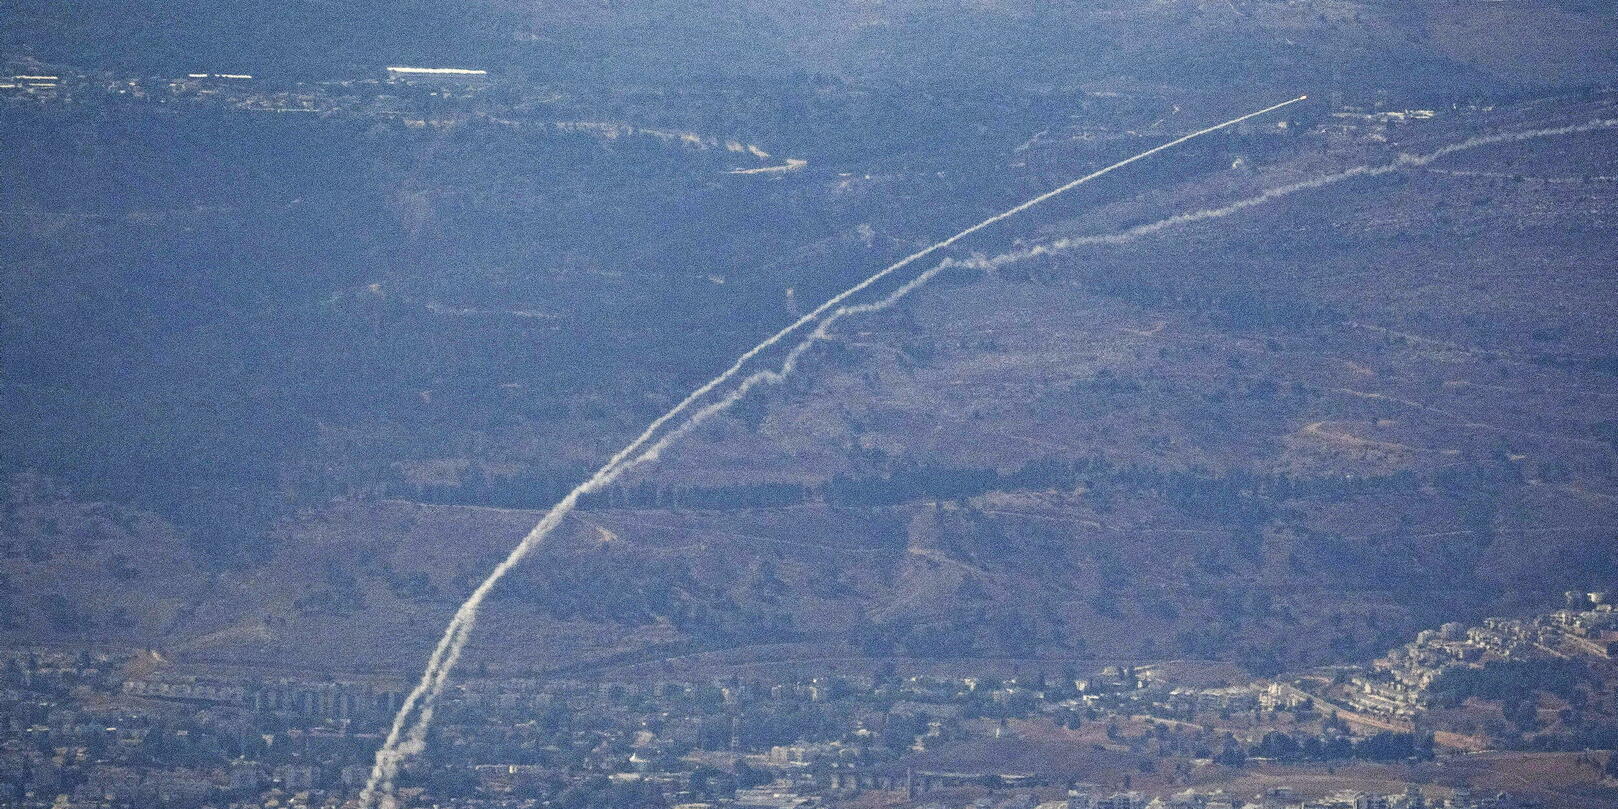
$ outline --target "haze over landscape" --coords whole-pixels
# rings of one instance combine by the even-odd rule
[[[1618,7],[1590,0],[1097,2],[552,3],[63,4],[18,0],[0,9],[0,503],[0,807],[415,806],[694,809],[1100,809],[1107,807],[1618,806],[1618,322]]]

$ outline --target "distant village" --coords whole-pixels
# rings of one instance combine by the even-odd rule
[[[1618,660],[1618,612],[1607,593],[1569,593],[1565,594],[1569,608],[1530,619],[1487,618],[1481,626],[1469,627],[1454,622],[1420,633],[1413,642],[1393,650],[1373,664],[1372,670],[1352,677],[1352,692],[1344,699],[1351,707],[1375,714],[1406,719],[1414,718],[1432,705],[1436,686],[1451,671],[1480,669],[1492,661],[1590,658],[1602,661]]]
[[[70,104],[93,105],[112,103],[206,106],[260,113],[333,115],[351,114],[394,119],[414,128],[451,124],[458,118],[444,115],[446,104],[478,101],[499,87],[516,88],[483,69],[457,66],[389,66],[372,72],[321,79],[294,80],[231,70],[190,72],[173,76],[122,76],[103,71],[87,72],[27,63],[0,76],[0,104]],[[1393,128],[1432,120],[1442,114],[1440,110],[1403,108],[1374,99],[1368,107],[1351,104],[1335,93],[1327,101],[1328,116],[1311,129],[1310,134],[1331,140],[1358,139],[1385,140],[1384,133]],[[605,135],[644,134],[690,145],[712,146],[693,133],[629,127],[619,122],[561,122],[583,129],[606,126]],[[1114,140],[1141,136],[1136,130],[1087,126],[1077,129],[1072,137],[1084,140]],[[1242,135],[1292,133],[1286,120],[1276,124],[1243,124],[1233,130]],[[536,86],[517,91],[538,94],[528,99],[540,108],[563,99],[554,90]],[[728,150],[763,157],[758,146],[720,141]],[[1092,96],[1114,98],[1122,94],[1098,89]],[[487,120],[511,125],[510,119],[492,116]],[[1037,134],[1023,148],[1039,141]]]
[[[1208,776],[1281,762],[1349,767],[1357,762],[1409,762],[1435,759],[1434,734],[1421,721],[1452,674],[1527,661],[1589,661],[1608,676],[1618,643],[1618,610],[1600,593],[1569,594],[1567,609],[1528,619],[1486,619],[1480,626],[1444,625],[1363,668],[1277,681],[1189,685],[1176,682],[1169,664],[1101,668],[1012,678],[873,675],[829,677],[718,677],[700,681],[471,678],[453,684],[427,755],[408,764],[400,786],[407,806],[710,809],[811,809],[858,804],[937,809],[1420,809],[1427,807],[1527,807],[1535,803],[1506,793],[1414,784],[1392,793],[1276,783],[1252,795],[1226,791]],[[0,806],[22,809],[342,807],[354,805],[382,731],[400,704],[406,683],[392,678],[231,676],[167,664],[157,652],[36,648],[7,650],[0,668]],[[985,757],[963,767],[948,751],[1030,734],[1037,729],[1107,763],[1085,774]],[[1594,778],[1618,776],[1618,755],[1584,754]]]
[[[194,72],[172,77],[134,77],[60,70],[32,70],[0,76],[0,103],[99,103],[121,101],[161,104],[212,104],[245,111],[284,113],[333,113],[356,110],[362,97],[369,112],[406,114],[410,106],[396,95],[420,95],[445,98],[455,94],[473,94],[488,84],[489,74],[482,69],[393,66],[372,75],[318,82],[273,81],[244,72]]]

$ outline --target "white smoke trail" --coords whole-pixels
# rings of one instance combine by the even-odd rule
[[[1618,119],[1600,119],[1577,125],[1502,133],[1472,138],[1421,155],[1401,154],[1395,161],[1379,166],[1362,166],[1296,183],[1270,188],[1256,195],[1219,207],[1180,214],[1112,234],[1058,239],[1049,244],[984,258],[954,259],[948,257],[875,302],[839,307],[824,318],[808,337],[791,349],[778,370],[763,370],[749,376],[724,397],[700,409],[667,433],[639,456],[622,464],[620,472],[658,459],[666,447],[711,417],[736,403],[758,384],[783,382],[795,369],[800,357],[818,341],[829,338],[831,325],[845,316],[886,310],[951,267],[982,269],[999,267],[1085,245],[1126,243],[1168,229],[1229,215],[1297,193],[1360,177],[1380,176],[1402,169],[1425,166],[1448,155],[1488,145],[1580,133],[1618,127]]]
[[[1489,145],[1580,133],[1618,127],[1618,119],[1597,119],[1585,123],[1560,127],[1517,131],[1476,137],[1449,145],[1425,154],[1401,154],[1392,162],[1375,166],[1365,165],[1266,190],[1256,195],[1223,206],[1184,213],[1110,234],[1062,238],[1044,244],[991,257],[970,259],[961,263],[979,269],[990,269],[1083,246],[1123,244],[1164,230],[1203,221],[1220,218],[1294,194],[1357,178],[1379,176],[1410,168],[1419,168],[1452,154]]]
[[[775,370],[766,369],[754,373],[745,378],[725,396],[695,411],[685,420],[670,430],[638,456],[623,463],[617,471],[622,472],[659,459],[663,450],[713,416],[733,405],[759,384],[774,384],[784,381],[795,370],[800,359],[814,344],[830,337],[830,327],[837,321],[849,315],[868,313],[890,308],[912,292],[924,286],[939,274],[952,267],[966,265],[954,259],[945,259],[933,267],[919,274],[876,302],[839,307],[824,318],[809,335],[787,352],[780,367]]]
[[[496,583],[569,514],[583,495],[602,489],[630,469],[656,460],[664,449],[709,418],[734,404],[759,384],[780,382],[792,373],[804,353],[817,342],[829,336],[829,327],[844,316],[886,309],[952,266],[999,266],[1086,244],[1113,244],[1131,241],[1169,228],[1228,215],[1302,191],[1362,176],[1377,176],[1404,168],[1424,166],[1449,154],[1486,145],[1618,127],[1618,120],[1604,119],[1583,124],[1478,137],[1422,155],[1403,155],[1386,166],[1365,166],[1269,190],[1229,205],[1175,216],[1115,234],[1059,240],[1049,245],[1004,254],[988,259],[946,260],[913,278],[877,302],[836,308],[802,341],[789,350],[779,370],[764,370],[748,376],[727,395],[695,412],[637,456],[629,457],[648,443],[658,428],[705,394],[731,378],[750,359],[828,309],[898,269],[973,232],[1068,189],[1169,146],[1294,102],[1299,98],[1180,139],[1094,173],[1000,215],[904,259],[832,299],[742,356],[732,367],[680,403],[547,514],[505,561],[500,564],[460,609],[432,655],[421,683],[407,698],[382,749],[378,751],[377,764],[361,798],[362,807],[370,807],[379,793],[383,809],[396,808],[391,789],[401,761],[423,749],[433,713],[433,705],[462,651],[483,599]],[[405,726],[417,704],[422,706],[407,733]]]
[[[421,680],[405,699],[376,757],[370,776],[358,799],[362,808],[397,809],[394,787],[401,762],[424,749],[436,701],[461,655],[482,604],[495,585],[561,523],[584,495],[600,490],[617,479],[627,469],[655,459],[670,442],[741,397],[736,392],[700,410],[643,453],[641,449],[653,441],[660,429],[710,392],[734,378],[748,362],[808,323],[837,307],[838,317],[857,311],[872,311],[892,304],[889,300],[860,307],[840,307],[843,302],[909,264],[947,247],[972,234],[1119,169],[1186,142],[1307,99],[1300,96],[1175,139],[1112,164],[1010,208],[904,258],[847,289],[740,356],[730,368],[697,389],[658,419],[593,475],[565,496],[488,575],[457,611],[431,655]],[[784,378],[808,347],[826,335],[824,322],[806,339],[792,349],[781,371],[756,374],[743,381],[743,393],[764,380]],[[943,263],[900,287],[888,298],[895,302],[945,269]]]
[[[803,354],[819,341],[829,338],[832,324],[846,316],[886,310],[952,267],[979,269],[998,267],[1084,245],[1126,243],[1164,230],[1201,221],[1223,217],[1297,193],[1359,177],[1380,176],[1402,169],[1424,166],[1453,153],[1495,144],[1580,133],[1618,127],[1618,119],[1601,119],[1582,124],[1479,136],[1420,155],[1402,154],[1393,162],[1379,166],[1362,166],[1300,182],[1268,189],[1254,196],[1224,206],[1176,215],[1114,234],[1060,239],[1048,245],[982,258],[959,259],[947,258],[906,282],[878,301],[839,307],[826,316],[806,338],[789,350],[778,370],[761,370],[745,378],[726,396],[693,412],[687,419],[669,431],[638,456],[620,464],[619,473],[659,459],[663,450],[713,416],[733,405],[759,384],[777,384],[792,374]]]
[[[885,310],[951,267],[988,269],[1052,254],[1079,246],[1126,243],[1172,228],[1227,216],[1295,194],[1356,178],[1385,175],[1401,169],[1418,168],[1455,153],[1494,144],[1581,133],[1618,127],[1618,119],[1600,119],[1576,125],[1510,132],[1472,138],[1423,154],[1401,154],[1395,161],[1379,166],[1363,166],[1265,190],[1258,194],[1223,206],[1180,214],[1112,234],[1058,239],[1048,244],[987,257],[960,259],[948,258],[899,287],[878,302],[840,307],[825,317],[810,335],[789,351],[779,369],[759,371],[743,380],[725,397],[698,410],[637,457],[622,462],[620,472],[658,459],[665,447],[734,403],[759,384],[781,382],[793,372],[799,359],[814,343],[829,337],[830,326],[845,316]],[[835,303],[847,296],[843,295],[827,303]],[[780,339],[789,329],[771,339]]]
[[[716,388],[730,381],[747,363],[791,334],[897,271],[920,259],[945,248],[981,230],[1130,164],[1194,139],[1305,100],[1308,96],[1301,96],[1181,137],[1117,162],[1022,203],[903,258],[826,301],[737,358],[727,370],[695,390],[672,409],[655,420],[633,441],[609,460],[603,470],[613,467],[635,454],[666,424]]]

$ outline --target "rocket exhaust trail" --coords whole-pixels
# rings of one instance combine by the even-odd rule
[[[985,258],[981,257],[959,261],[959,265],[979,269],[991,269],[1084,246],[1124,244],[1172,228],[1224,217],[1304,191],[1312,190],[1358,178],[1380,176],[1407,169],[1423,167],[1451,154],[1490,145],[1618,128],[1618,119],[1597,119],[1583,123],[1560,127],[1508,132],[1475,137],[1423,154],[1400,154],[1394,161],[1379,165],[1364,165],[1290,184],[1269,188],[1256,195],[1221,206],[1178,214],[1162,220],[1132,227],[1116,233],[1056,239],[1048,243]]]
[[[391,790],[401,760],[423,749],[434,705],[469,635],[478,607],[488,591],[575,507],[580,496],[608,485],[627,470],[656,460],[666,447],[715,414],[732,405],[758,384],[779,382],[788,376],[811,345],[828,336],[830,325],[844,316],[886,309],[951,266],[992,267],[1036,257],[1083,244],[1106,244],[1132,241],[1171,227],[1225,216],[1302,191],[1358,177],[1385,174],[1402,168],[1423,166],[1452,153],[1496,143],[1511,142],[1618,127],[1618,118],[1562,127],[1514,132],[1473,138],[1423,155],[1403,155],[1386,166],[1364,166],[1270,190],[1226,206],[1179,215],[1117,234],[1060,240],[1054,244],[983,259],[960,261],[949,258],[913,278],[877,302],[839,307],[788,353],[779,369],[759,371],[745,378],[731,393],[691,414],[688,418],[633,458],[629,456],[647,445],[658,427],[675,417],[701,396],[734,376],[745,362],[830,308],[900,267],[937,249],[938,245],[907,258],[830,301],[749,352],[730,369],[685,400],[549,512],[504,562],[498,566],[460,609],[433,654],[421,682],[406,700],[382,749],[377,753],[377,764],[361,798],[361,806],[369,808],[379,799],[384,809],[397,806]],[[957,239],[984,226],[980,225],[951,238]],[[1117,165],[1090,175],[1090,179],[1114,169]],[[408,723],[414,710],[416,722]],[[1027,210],[1027,203],[1015,210]]]
[[[743,354],[723,373],[696,389],[672,409],[654,421],[633,441],[609,460],[603,470],[615,466],[636,453],[653,438],[658,430],[675,418],[698,400],[735,377],[747,363],[793,333],[854,296],[915,261],[946,248],[979,231],[1128,165],[1196,138],[1224,129],[1304,100],[1308,97],[1301,96],[1186,135],[1125,159],[1079,178],[978,223],[943,240],[905,257],[828,300]]]
[[[1127,243],[1172,228],[1226,216],[1298,193],[1361,177],[1379,176],[1403,169],[1418,168],[1455,153],[1489,145],[1618,128],[1618,119],[1602,119],[1561,127],[1509,132],[1472,138],[1423,154],[1401,154],[1395,161],[1377,166],[1362,166],[1270,189],[1224,206],[1179,214],[1113,234],[1060,239],[1045,245],[984,258],[960,259],[946,258],[873,303],[841,306],[822,319],[809,336],[789,350],[778,370],[761,370],[747,377],[726,396],[694,412],[684,422],[666,433],[636,458],[623,462],[620,472],[656,460],[667,446],[711,417],[737,402],[758,384],[781,382],[794,371],[800,358],[813,344],[830,336],[831,325],[849,315],[874,312],[891,307],[908,294],[926,285],[937,275],[953,267],[989,269],[1053,254],[1078,246]]]
[[[1124,159],[1025,201],[906,257],[845,290],[740,356],[727,370],[701,386],[657,420],[588,479],[558,502],[471,594],[456,612],[431,655],[420,681],[407,696],[393,722],[358,800],[362,809],[395,809],[394,784],[402,760],[423,750],[436,703],[474,627],[480,607],[495,585],[563,521],[583,496],[606,487],[629,469],[656,459],[666,446],[712,415],[729,406],[757,384],[785,377],[811,345],[824,337],[828,322],[821,323],[810,336],[792,349],[780,371],[764,371],[748,377],[736,391],[692,415],[659,440],[658,431],[712,391],[736,377],[751,360],[835,308],[831,321],[852,313],[886,308],[951,265],[941,264],[909,281],[881,302],[859,306],[841,306],[845,301],[912,263],[955,244],[966,237],[1124,167],[1184,143],[1305,100],[1303,95],[1183,136]]]

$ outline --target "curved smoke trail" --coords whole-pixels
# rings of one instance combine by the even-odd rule
[[[498,582],[560,524],[584,495],[600,490],[617,479],[626,470],[655,459],[668,443],[740,397],[736,392],[702,409],[653,444],[659,430],[709,393],[734,378],[749,361],[835,307],[840,317],[863,307],[840,307],[845,301],[915,261],[946,248],[975,233],[1112,172],[1183,143],[1307,99],[1300,96],[1175,139],[1112,164],[1010,208],[908,256],[847,289],[740,356],[730,368],[698,388],[657,420],[595,473],[556,504],[459,607],[434,650],[420,681],[405,699],[376,758],[370,776],[358,799],[362,809],[378,805],[383,809],[395,809],[394,785],[402,760],[423,750],[437,699],[461,655],[483,601]],[[778,378],[789,372],[807,348],[824,336],[825,322],[808,338],[792,349],[782,370],[753,375],[742,383],[747,390],[771,376]],[[942,264],[922,274],[889,296],[894,302],[944,269]],[[892,302],[864,305],[884,308]]]
[[[897,271],[922,258],[946,248],[979,231],[1128,165],[1189,141],[1305,100],[1304,95],[1183,136],[1105,167],[1024,202],[905,257],[831,298],[738,357],[727,370],[696,389],[672,409],[656,419],[633,441],[609,460],[602,471],[615,467],[632,456],[655,437],[656,432],[700,399],[735,377],[746,364],[796,331]]]
[[[1226,216],[1291,194],[1358,177],[1386,174],[1404,168],[1423,166],[1452,153],[1486,145],[1618,127],[1618,120],[1599,120],[1572,126],[1515,132],[1470,139],[1423,155],[1403,155],[1385,166],[1365,166],[1272,189],[1225,206],[1183,214],[1114,234],[1058,240],[1050,244],[985,259],[960,261],[948,259],[917,276],[877,302],[851,306],[837,305],[893,272],[972,233],[1080,184],[1171,146],[1295,102],[1300,98],[1203,130],[1108,167],[1008,211],[904,259],[832,299],[742,356],[731,368],[687,397],[548,513],[504,562],[498,566],[460,609],[431,657],[421,682],[404,703],[385,744],[377,753],[377,764],[361,798],[361,806],[370,807],[379,795],[384,809],[396,806],[391,790],[400,762],[423,749],[435,702],[460,655],[482,601],[497,582],[563,520],[583,495],[603,488],[631,468],[656,460],[667,446],[714,415],[732,405],[759,384],[780,382],[794,371],[799,360],[814,343],[829,336],[829,327],[844,316],[885,309],[952,266],[995,267],[1083,245],[1123,243],[1177,226]],[[723,398],[696,411],[674,429],[652,443],[657,429],[687,409],[693,402],[735,376],[746,362],[836,305],[836,309],[787,354],[780,368],[751,374]]]
[[[1375,166],[1364,165],[1298,182],[1267,189],[1256,195],[1223,206],[1179,214],[1162,220],[1133,227],[1116,233],[1056,239],[1048,243],[991,257],[965,260],[961,264],[978,269],[990,269],[1083,246],[1123,244],[1164,230],[1203,221],[1220,218],[1300,192],[1319,188],[1356,178],[1380,176],[1406,169],[1422,167],[1454,153],[1489,145],[1618,128],[1618,119],[1597,119],[1585,123],[1552,128],[1516,131],[1476,137],[1455,143],[1424,154],[1401,154],[1391,162]]]
[[[787,353],[779,369],[758,371],[744,379],[726,396],[698,410],[648,448],[643,454],[620,465],[620,472],[657,460],[668,445],[697,427],[707,419],[733,405],[759,384],[781,382],[794,371],[800,358],[815,343],[830,337],[830,327],[845,316],[885,310],[950,268],[991,269],[1087,245],[1127,243],[1175,227],[1227,216],[1297,193],[1356,178],[1384,175],[1402,169],[1425,166],[1447,155],[1488,145],[1617,128],[1618,119],[1599,119],[1582,124],[1481,136],[1446,146],[1425,154],[1402,154],[1392,162],[1377,166],[1363,166],[1269,189],[1227,205],[1180,214],[1112,234],[1057,239],[1048,244],[987,257],[960,259],[947,258],[900,286],[884,298],[870,303],[839,307],[823,319],[811,334]]]
[[[1492,144],[1618,128],[1618,119],[1601,119],[1581,124],[1476,137],[1421,155],[1403,154],[1389,164],[1359,167],[1271,189],[1227,205],[1181,214],[1114,234],[1061,239],[1045,245],[991,257],[963,260],[947,259],[911,279],[878,301],[855,305],[839,305],[891,273],[974,232],[1090,180],[1170,146],[1299,101],[1301,97],[1179,139],[1106,168],[1025,203],[906,258],[845,291],[743,355],[729,370],[707,383],[658,420],[593,476],[557,504],[461,606],[431,657],[422,679],[403,704],[360,799],[362,807],[371,807],[379,798],[382,809],[397,807],[392,792],[399,765],[407,757],[423,750],[435,703],[461,653],[482,601],[497,582],[562,521],[584,495],[602,489],[632,468],[657,460],[665,448],[704,422],[734,404],[759,384],[776,384],[789,376],[808,349],[828,336],[831,325],[845,316],[887,309],[950,267],[993,268],[1085,245],[1125,243],[1178,226],[1227,216],[1292,194],[1356,178],[1384,175],[1402,169],[1424,166],[1450,154]],[[757,371],[741,381],[729,394],[697,410],[660,438],[655,432],[704,395],[735,376],[746,362],[828,310],[832,310],[808,336],[790,349],[778,369]]]

